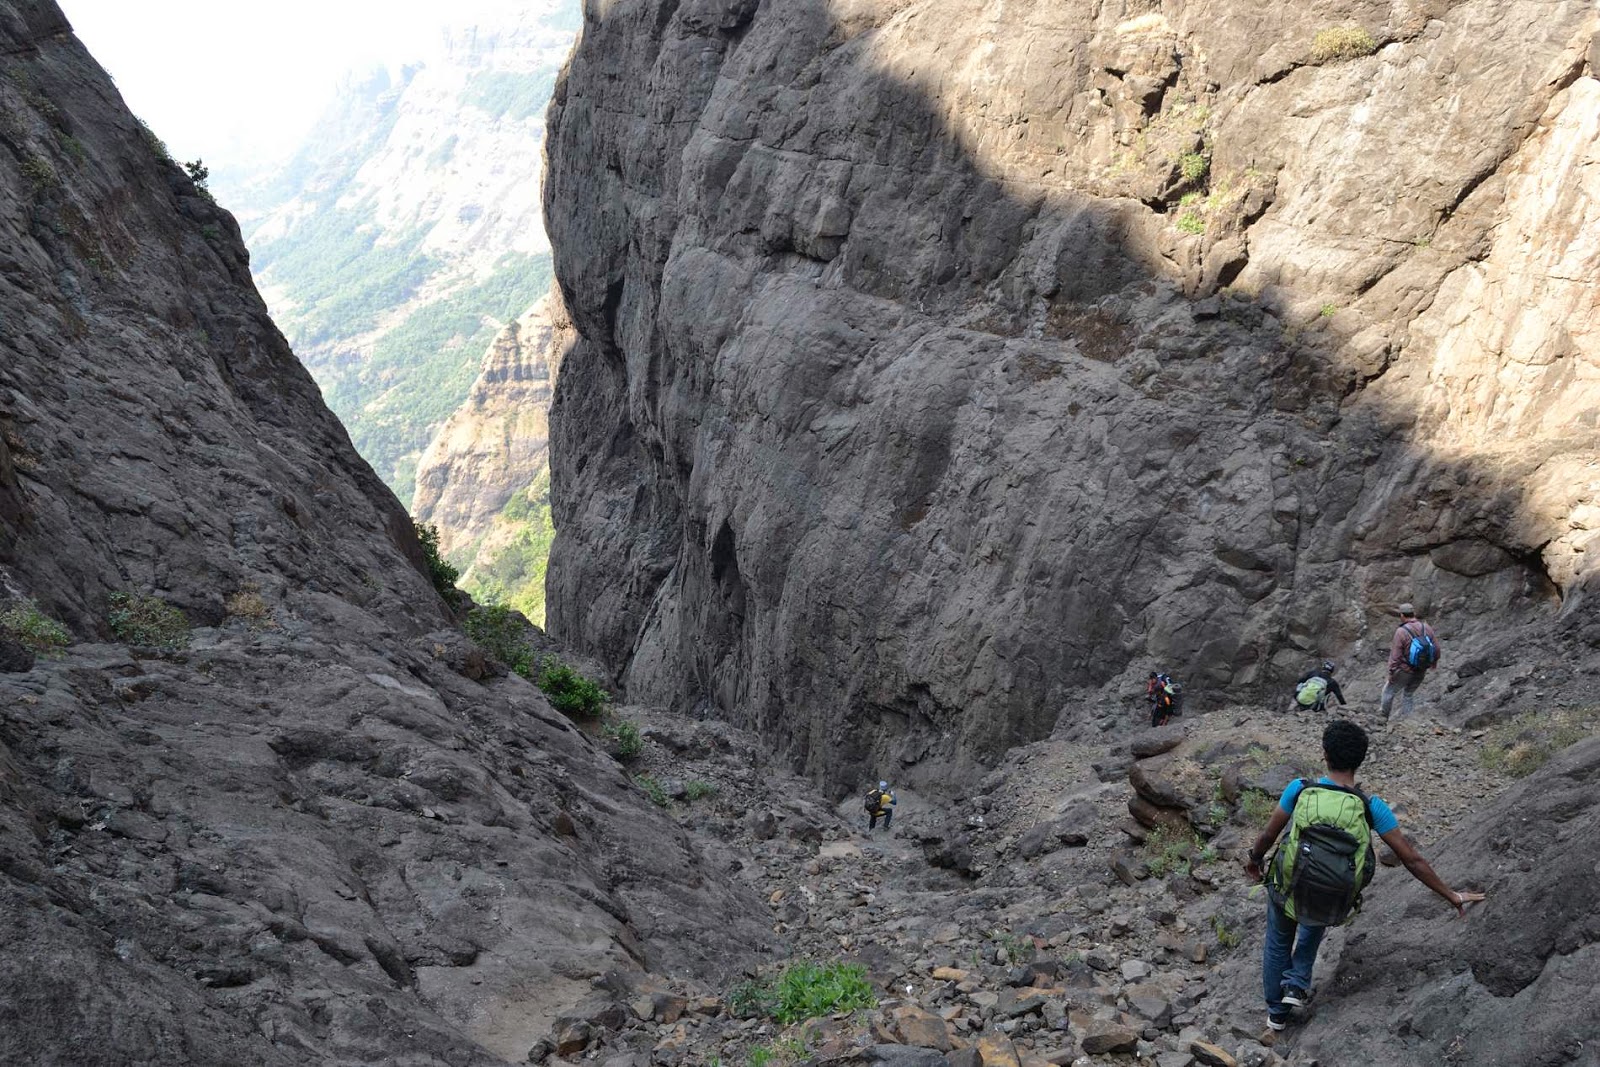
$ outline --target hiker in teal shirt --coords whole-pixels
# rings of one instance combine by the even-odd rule
[[[1311,803],[1343,821],[1333,822],[1344,841],[1357,840],[1356,868],[1363,868],[1368,878],[1375,860],[1369,835],[1375,831],[1413,876],[1451,904],[1463,918],[1466,904],[1486,899],[1483,893],[1457,892],[1448,887],[1400,831],[1395,814],[1381,798],[1360,793],[1354,774],[1366,757],[1369,738],[1357,724],[1337,719],[1326,726],[1322,741],[1328,772],[1312,787],[1303,778],[1289,783],[1267,825],[1250,850],[1245,866],[1246,877],[1256,884],[1264,880],[1262,867],[1266,854],[1302,803]],[[1312,974],[1318,949],[1328,925],[1346,922],[1357,912],[1362,881],[1356,884],[1344,907],[1320,916],[1321,923],[1306,913],[1300,888],[1290,900],[1281,884],[1269,884],[1266,935],[1263,957],[1263,986],[1268,1012],[1268,1027],[1283,1030],[1291,1016],[1291,1007],[1303,1007],[1309,1002]],[[1305,863],[1307,852],[1297,848],[1298,855],[1276,858],[1272,866],[1279,877],[1285,863]],[[1295,840],[1308,843],[1322,826],[1312,826]],[[1347,850],[1344,871],[1351,872]],[[1309,787],[1317,798],[1303,797]]]

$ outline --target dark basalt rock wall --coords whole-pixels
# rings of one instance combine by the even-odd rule
[[[708,710],[756,727],[812,774],[852,783],[891,768],[925,784],[961,782],[1007,747],[1166,666],[1188,681],[1192,708],[1271,694],[1322,655],[1344,660],[1359,689],[1376,688],[1399,601],[1418,601],[1452,649],[1431,691],[1459,719],[1514,703],[1527,676],[1487,669],[1501,647],[1552,649],[1555,663],[1590,660],[1599,635],[1590,587],[1596,353],[1594,271],[1593,117],[1600,87],[1588,65],[1595,12],[1585,3],[1259,5],[1210,0],[1174,4],[782,3],[621,0],[594,9],[552,106],[546,203],[561,285],[581,338],[565,362],[551,421],[557,538],[548,581],[552,630],[611,664],[637,698]]]

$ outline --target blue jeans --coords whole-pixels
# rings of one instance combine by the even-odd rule
[[[1309,990],[1316,957],[1326,928],[1301,926],[1288,917],[1268,893],[1267,924],[1263,963],[1263,987],[1269,1013],[1277,1014],[1288,1010],[1281,1000],[1282,987],[1286,984]]]

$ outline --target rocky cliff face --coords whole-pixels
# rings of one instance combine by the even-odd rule
[[[519,678],[497,677],[455,631],[427,579],[406,512],[357,454],[255,295],[236,225],[161,154],[49,0],[0,4],[0,606],[5,631],[32,635],[39,657],[0,656],[0,938],[0,1042],[6,1062],[52,1064],[520,1063],[552,1019],[607,969],[723,970],[768,936],[753,900],[711,877],[699,850],[628,783],[617,764]]]
[[[549,542],[548,415],[560,362],[576,336],[558,294],[552,293],[500,332],[490,346],[470,395],[422,454],[412,512],[420,523],[438,524],[441,550],[464,567],[459,584],[484,600],[509,603],[538,623],[543,622],[545,564]]]
[[[940,0],[776,4],[627,0],[593,11],[551,109],[546,205],[559,279],[581,337],[566,361],[552,417],[557,538],[549,584],[553,630],[610,661],[637,697],[710,707],[761,729],[814,773],[903,765],[927,780],[1043,732],[1096,690],[1162,665],[1182,672],[1196,705],[1270,690],[1313,655],[1355,661],[1359,683],[1376,685],[1398,601],[1419,601],[1450,649],[1434,689],[1447,713],[1464,716],[1523,701],[1517,649],[1567,646],[1571,661],[1593,656],[1596,324],[1594,8],[1581,1],[1242,5],[1226,0],[1073,6]]]

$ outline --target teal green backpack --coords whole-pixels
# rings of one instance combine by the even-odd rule
[[[1305,926],[1322,927],[1345,924],[1359,912],[1362,892],[1372,879],[1377,862],[1371,841],[1373,823],[1368,796],[1356,789],[1302,779],[1303,787],[1297,797],[1287,830],[1269,862],[1267,880],[1274,899],[1290,919]]]

